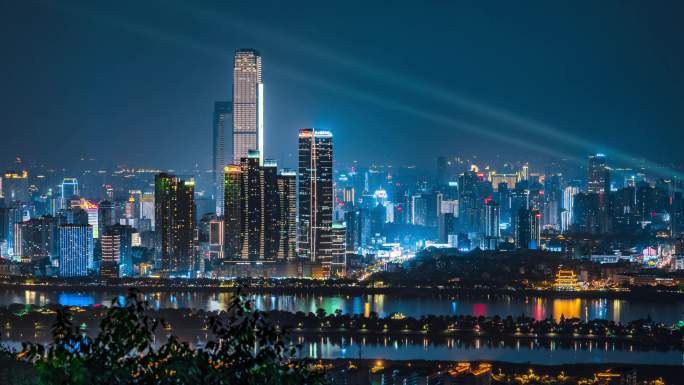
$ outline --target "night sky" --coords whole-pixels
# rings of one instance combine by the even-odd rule
[[[633,155],[669,165],[684,164],[684,49],[684,1],[472,1],[215,1],[0,1],[0,165],[9,166],[16,155],[57,167],[71,167],[83,156],[96,158],[103,167],[117,164],[171,168],[210,167],[212,102],[231,99],[232,54],[236,48],[251,47],[261,51],[264,67],[266,126],[266,156],[294,166],[297,129],[312,126],[331,130],[335,136],[335,162],[386,162],[432,166],[437,155],[477,155],[486,159],[523,160],[532,156],[577,158],[584,163],[587,154],[599,151],[624,162]]]

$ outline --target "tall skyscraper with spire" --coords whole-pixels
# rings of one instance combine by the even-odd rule
[[[247,158],[250,150],[258,151],[260,164],[263,164],[264,148],[263,96],[262,63],[260,54],[255,49],[240,49],[235,52],[233,72],[233,117],[232,164],[239,164],[242,158]]]
[[[213,127],[213,163],[213,177],[214,197],[216,205],[216,214],[222,217],[224,208],[224,180],[225,154],[225,125],[232,126],[232,102],[218,101],[214,104]]]

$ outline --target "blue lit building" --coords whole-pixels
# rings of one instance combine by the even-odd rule
[[[94,251],[93,230],[92,226],[88,225],[60,225],[59,244],[60,253],[59,260],[59,276],[64,277],[71,277],[86,276],[93,267],[93,255]]]

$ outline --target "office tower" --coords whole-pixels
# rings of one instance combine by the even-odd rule
[[[277,258],[281,260],[290,260],[296,258],[297,232],[297,225],[296,221],[297,211],[297,195],[296,172],[289,170],[282,170],[277,177],[277,191],[279,204],[278,219],[279,241]]]
[[[14,245],[16,224],[23,222],[22,208],[15,203],[7,207],[0,207],[0,242],[2,245],[1,256],[5,258],[12,258],[14,255]]]
[[[183,180],[173,175],[162,173],[155,176],[155,212],[156,230],[160,238],[159,244],[161,248],[160,257],[160,267],[163,275],[171,275],[176,273],[185,274],[190,272],[193,268],[195,253],[194,235],[195,227],[194,180]]]
[[[154,193],[150,192],[144,192],[141,198],[140,207],[140,218],[144,220],[148,220],[150,227],[150,231],[155,231],[155,214]]]
[[[532,209],[530,212],[530,240],[529,249],[538,249],[541,244],[541,229],[542,215],[540,211],[536,209]]]
[[[493,190],[491,184],[486,179],[483,173],[468,171],[459,176],[459,231],[465,233],[475,233],[480,232],[482,220],[481,219],[485,200],[492,196]]]
[[[106,278],[119,278],[120,251],[121,241],[119,234],[102,233],[104,234],[100,237],[101,251],[100,276]]]
[[[225,225],[223,220],[218,218],[213,218],[209,221],[208,238],[209,254],[208,256],[210,260],[224,260],[224,244],[225,238],[224,233]]]
[[[223,191],[224,187],[224,181],[225,153],[225,131],[226,125],[232,127],[232,102],[218,101],[214,103],[213,124],[213,177],[214,197],[216,205],[216,215],[222,216],[224,208],[224,195]]]
[[[261,229],[261,239],[260,243],[264,245],[260,256],[267,260],[272,260],[276,259],[278,253],[280,242],[280,236],[278,224],[280,215],[279,214],[278,177],[277,164],[274,160],[267,159],[262,161],[263,165],[260,169],[260,193],[262,198],[261,219],[260,225]]]
[[[499,205],[491,199],[485,203],[484,222],[484,227],[483,231],[484,235],[484,248],[488,250],[497,250],[500,237],[500,214]]]
[[[258,151],[260,164],[263,162],[264,150],[263,94],[262,67],[261,55],[254,49],[240,49],[235,52],[233,72],[233,117],[232,162],[237,165],[243,158],[247,158],[250,150]]]
[[[86,276],[93,267],[93,254],[94,250],[93,231],[92,226],[88,225],[60,225],[59,230],[59,276],[64,277],[75,277]]]
[[[37,218],[33,218],[27,221],[15,224],[14,243],[15,246],[14,251],[15,257],[19,256],[22,261],[31,262],[36,262],[50,258],[57,253],[57,219],[51,216]]]
[[[259,162],[259,154],[253,150],[249,152],[248,157],[241,159],[241,173],[242,177],[241,186],[241,204],[240,211],[242,216],[240,258],[244,260],[257,260],[262,259],[264,250],[262,226],[263,214],[263,203],[261,173]]]
[[[515,244],[517,248],[528,249],[537,249],[540,243],[541,229],[541,213],[535,209],[529,210],[521,207],[517,212],[516,221]]]
[[[132,251],[134,234],[137,234],[134,228],[127,225],[115,224],[106,228],[100,240],[102,252],[102,258],[100,270],[100,275],[111,278],[133,276],[133,253]]]
[[[346,276],[346,225],[338,223],[333,223],[331,229],[331,271],[330,275],[333,277],[342,277]]]
[[[299,222],[298,247],[300,256],[313,262],[323,264],[324,275],[330,275],[331,251],[331,234],[333,203],[333,151],[332,134],[327,131],[304,128],[299,131],[299,186],[298,190],[299,204]]]
[[[229,259],[239,259],[241,252],[242,210],[241,212],[242,202],[242,170],[240,165],[227,165],[224,169],[224,224],[225,228],[224,233],[224,256]]]
[[[27,171],[22,171],[20,172],[7,172],[2,175],[2,195],[4,198],[5,202],[8,206],[13,202],[30,203],[28,177]]]
[[[596,154],[589,157],[588,169],[587,188],[588,193],[594,193],[602,196],[610,191],[610,185],[609,170],[606,163],[606,157],[602,154]]]
[[[579,187],[570,185],[565,187],[563,191],[563,200],[561,218],[561,232],[567,232],[570,228],[574,221],[573,217],[574,205],[574,198],[579,192]]]
[[[553,175],[547,175],[544,180],[543,195],[543,227],[559,230],[561,226],[561,215],[563,195],[561,187],[561,174],[555,174]]]
[[[111,201],[105,200],[98,203],[98,213],[99,233],[104,235],[106,228],[113,225],[117,223],[115,213],[115,206]]]
[[[87,213],[87,223],[92,226],[93,232],[93,237],[98,240],[99,236],[99,232],[100,228],[99,223],[99,208],[98,203],[87,200],[83,198],[79,200],[72,203],[72,209],[79,208],[83,210]]]
[[[455,234],[455,218],[453,212],[448,212],[446,213],[442,213],[439,215],[438,228],[439,242],[446,244],[449,240],[449,236]]]
[[[360,223],[357,215],[357,211],[353,210],[345,212],[346,238],[345,242],[346,244],[346,250],[350,252],[356,252],[357,239],[360,235]]]
[[[68,208],[68,205],[71,199],[79,196],[79,186],[77,178],[64,178],[62,182],[61,189],[61,206],[60,208],[64,209]]]

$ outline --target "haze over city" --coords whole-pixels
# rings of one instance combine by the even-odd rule
[[[6,59],[0,65],[3,81],[2,162],[9,166],[16,156],[55,167],[77,166],[81,157],[97,159],[98,168],[121,164],[176,169],[210,166],[212,101],[229,99],[231,55],[239,47],[258,47],[264,59],[266,155],[293,167],[296,130],[301,127],[322,127],[336,134],[337,162],[412,164],[433,168],[435,154],[475,155],[493,163],[497,157],[528,161],[527,157],[584,159],[587,153],[602,152],[680,167],[684,159],[677,145],[684,117],[681,107],[682,51],[671,48],[683,33],[679,18],[682,5],[676,2],[653,5],[635,1],[561,3],[427,2],[417,9],[411,4],[302,2],[295,6],[278,1],[230,3],[143,2],[29,1],[2,4],[2,42]],[[412,145],[419,134],[422,146]],[[55,146],[69,150],[53,151]]]

